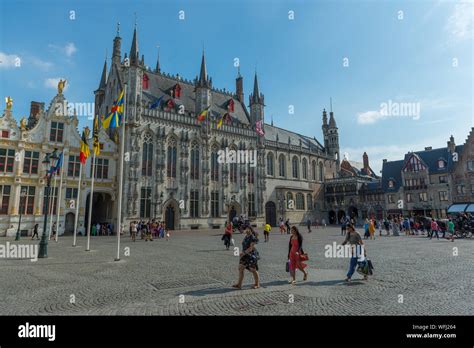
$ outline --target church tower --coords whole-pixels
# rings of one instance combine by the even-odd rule
[[[334,116],[334,114],[331,107],[329,122],[328,123],[326,110],[323,110],[323,123],[322,127],[324,139],[324,145],[327,153],[332,156],[337,160],[337,164],[339,165],[340,161],[339,138],[338,134],[338,130]]]

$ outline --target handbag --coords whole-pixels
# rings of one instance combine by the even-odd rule
[[[285,267],[287,273],[288,272],[290,271],[290,262],[289,259],[286,263],[286,269]]]
[[[301,253],[300,255],[300,259],[301,261],[305,261],[309,260],[309,257],[307,253]]]

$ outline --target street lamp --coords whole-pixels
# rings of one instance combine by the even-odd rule
[[[22,214],[22,210],[24,209],[24,204],[22,207],[22,201],[26,196],[27,193],[25,188],[21,191],[20,198],[20,205],[19,210],[20,208],[19,216],[19,220],[18,227],[16,235],[15,241],[19,241],[20,239],[20,230]]]
[[[56,163],[59,158],[57,154],[57,149],[53,149],[55,150],[50,154],[46,154],[45,158],[42,162],[43,166],[43,170],[45,171],[45,175],[47,182],[46,186],[45,199],[43,208],[44,212],[44,218],[43,231],[40,243],[39,244],[39,249],[38,258],[48,258],[47,252],[48,242],[46,235],[47,224],[49,201],[49,197],[51,185],[51,180]]]

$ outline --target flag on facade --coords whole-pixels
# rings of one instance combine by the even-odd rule
[[[200,113],[197,118],[198,122],[202,122],[202,121],[206,120],[210,107],[211,106],[209,106]]]
[[[115,128],[121,127],[120,126],[122,121],[123,113],[124,90],[122,90],[117,101],[112,105],[111,111],[103,121],[102,124],[104,129]]]
[[[83,131],[81,139],[80,150],[80,162],[84,165],[87,159],[90,155],[90,150],[87,138],[88,138],[89,134],[89,129],[87,126]]]
[[[62,167],[63,159],[63,152],[61,152],[59,156],[59,158],[56,164],[56,165],[53,170],[53,173],[58,174],[59,174]]]
[[[221,129],[219,128],[221,127],[223,123],[224,115],[220,117],[217,124],[217,129]]]
[[[263,121],[261,120],[260,120],[256,122],[256,131],[258,135],[263,136],[265,135],[264,130],[263,132],[262,125]]]
[[[154,109],[160,106],[162,100],[164,96],[164,95],[159,98],[158,98],[150,105],[150,109]]]
[[[96,156],[98,156],[100,155],[100,151],[99,132],[99,118],[97,115],[94,117],[93,132],[93,150]]]

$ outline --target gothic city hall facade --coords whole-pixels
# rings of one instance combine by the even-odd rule
[[[265,100],[255,73],[248,99],[244,95],[244,80],[239,71],[235,80],[235,92],[214,87],[206,65],[205,53],[196,58],[196,69],[200,65],[196,79],[190,80],[163,72],[158,58],[154,68],[149,67],[139,52],[138,33],[135,27],[130,51],[122,55],[122,40],[118,31],[113,43],[111,64],[104,63],[98,88],[94,91],[95,99],[95,114],[100,116],[108,114],[126,83],[125,110],[126,120],[123,171],[122,219],[124,226],[135,220],[159,219],[165,222],[170,230],[221,228],[231,218],[243,214],[255,225],[259,227],[266,223],[276,226],[280,217],[295,224],[327,219],[324,202],[324,182],[326,178],[335,178],[339,170],[339,143],[338,130],[333,112],[322,111],[323,144],[316,139],[274,126],[273,122],[265,123]],[[28,169],[25,161],[40,163],[45,154],[56,148],[64,153],[64,175],[62,192],[54,208],[59,211],[59,233],[72,233],[76,209],[70,204],[77,196],[79,151],[81,138],[76,115],[61,114],[55,105],[66,103],[66,95],[58,91],[46,111],[42,103],[32,102],[30,117],[18,126],[14,119],[14,109],[5,111],[1,119],[0,127],[10,133],[0,139],[6,151],[24,149],[31,158],[23,157],[13,163],[11,172],[5,171],[1,185],[8,188],[8,202],[5,210],[10,216],[2,215],[1,226],[12,233],[16,224],[21,191],[27,186],[28,194],[23,209],[22,227],[27,229],[43,220],[44,183],[40,171]],[[100,128],[99,137],[101,152],[97,159],[93,197],[92,222],[107,222],[116,227],[119,159],[119,130]],[[79,231],[85,230],[90,199],[92,169],[89,159],[83,172],[79,202]],[[197,119],[204,110],[208,110],[205,121]]]

